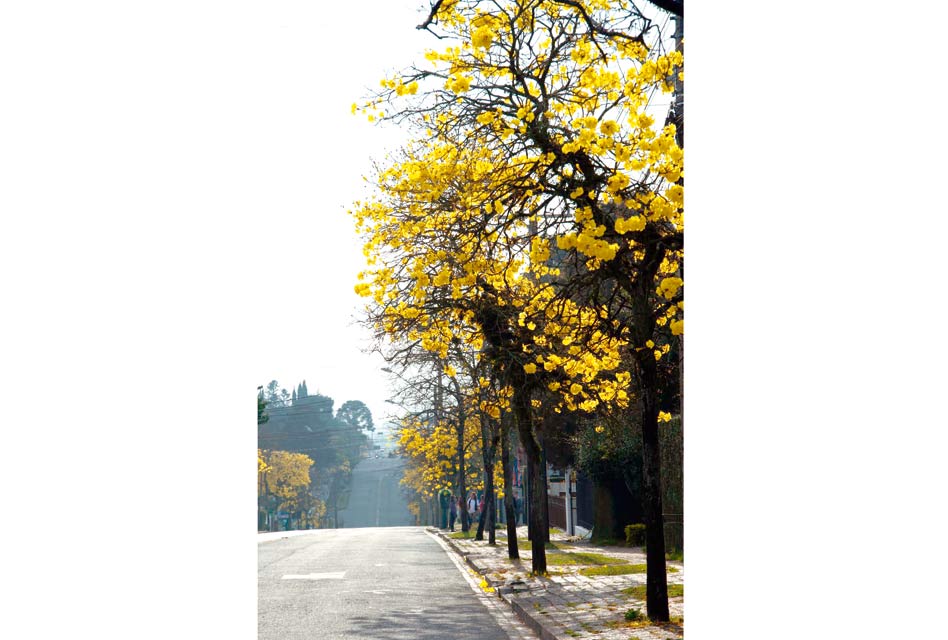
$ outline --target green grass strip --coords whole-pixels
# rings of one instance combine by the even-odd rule
[[[571,546],[551,541],[546,543],[545,546],[546,549],[563,549],[572,548]],[[518,538],[518,544],[520,548],[525,548],[529,550],[532,546],[532,542],[524,538]]]
[[[631,587],[622,590],[623,593],[634,598],[644,600],[646,597],[646,585],[639,585]],[[667,584],[668,596],[671,598],[684,596],[684,585],[680,583]]]
[[[579,574],[591,577],[596,576],[620,575],[640,573],[646,573],[647,569],[645,564],[637,564],[635,565],[627,564],[611,565],[590,567],[579,570]]]
[[[624,560],[597,553],[585,552],[561,553],[553,552],[555,553],[547,553],[547,564],[552,565],[592,565],[597,566],[625,564]]]
[[[453,533],[449,533],[448,537],[452,539],[473,539],[476,534],[476,528],[473,528],[467,532],[460,531]]]

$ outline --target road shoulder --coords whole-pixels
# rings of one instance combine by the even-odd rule
[[[536,640],[538,636],[532,631],[532,627],[522,621],[509,606],[496,597],[496,590],[488,585],[480,574],[473,567],[465,565],[463,557],[451,540],[439,534],[437,530],[430,528],[425,528],[426,532],[442,547],[446,554],[456,566],[479,600],[490,613],[500,627],[508,636],[512,640]]]

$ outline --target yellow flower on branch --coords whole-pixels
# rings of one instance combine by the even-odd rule
[[[645,217],[640,215],[627,218],[617,218],[615,224],[615,229],[619,234],[624,234],[630,231],[635,232],[643,230],[646,225],[646,221]]]
[[[671,277],[669,278],[664,278],[661,282],[657,291],[657,292],[661,294],[667,299],[673,298],[683,284],[683,279],[676,277]]]
[[[448,89],[456,94],[461,94],[467,92],[470,88],[471,82],[471,78],[467,76],[455,76],[448,81],[445,86]]]
[[[611,136],[618,132],[620,126],[613,120],[605,120],[600,125],[600,130],[602,134],[607,136]]]
[[[488,27],[480,27],[473,32],[472,37],[472,44],[477,48],[486,48],[490,46],[494,37],[494,32]]]

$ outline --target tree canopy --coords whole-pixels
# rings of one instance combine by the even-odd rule
[[[362,430],[370,431],[374,431],[374,426],[371,412],[364,402],[357,400],[348,400],[337,410],[336,419],[344,423]]]
[[[648,611],[654,619],[667,619],[657,425],[671,417],[658,406],[665,370],[657,365],[671,350],[671,338],[683,334],[683,153],[674,123],[659,124],[663,113],[654,98],[671,92],[682,76],[683,55],[634,3],[621,0],[438,0],[422,27],[437,35],[440,48],[426,52],[426,64],[411,67],[382,80],[380,91],[355,108],[372,120],[389,120],[409,127],[414,139],[378,169],[373,197],[352,207],[357,230],[364,237],[367,262],[355,290],[367,299],[370,323],[403,351],[427,349],[449,364],[452,346],[461,343],[478,352],[487,384],[497,384],[497,393],[476,407],[495,420],[512,412],[539,492],[530,516],[546,508],[539,436],[545,412],[589,414],[628,407],[633,396],[641,430],[649,557]],[[533,570],[545,571],[545,550],[534,538]]]

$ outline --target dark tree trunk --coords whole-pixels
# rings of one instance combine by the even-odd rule
[[[488,503],[485,506],[485,514],[487,518],[488,534],[488,539],[489,545],[496,546],[496,500],[493,477],[491,473],[491,489],[489,495]]]
[[[532,569],[536,575],[547,571],[545,547],[549,535],[546,526],[546,503],[548,499],[548,494],[542,471],[542,466],[537,462],[528,462],[531,468],[531,485],[533,490],[530,497],[531,505],[530,519],[535,533],[531,543],[531,549],[533,560]]]
[[[490,545],[496,544],[494,526],[492,514],[494,508],[493,493],[494,491],[493,472],[485,472],[484,482],[485,486],[483,504],[483,508],[480,513],[477,533],[475,537],[476,540],[484,540],[483,534],[486,528]]]
[[[475,540],[483,541],[485,528],[487,529],[489,538],[489,544],[495,544],[495,533],[493,529],[493,522],[489,522],[489,510],[493,509],[493,497],[492,495],[494,488],[492,473],[485,473],[484,482],[485,488],[484,492],[483,507],[480,511],[479,515],[477,531],[475,536]]]
[[[532,509],[530,496],[532,495],[533,477],[532,469],[530,460],[528,458],[524,484],[526,494],[523,501],[524,516],[527,522],[527,540],[532,542],[534,538],[534,530],[533,521],[530,516]]]
[[[508,558],[513,559],[519,559],[519,550],[516,529],[516,512],[513,493],[514,483],[511,459],[510,432],[509,425],[502,422],[501,443],[502,466],[504,482],[504,500],[508,545]]]
[[[646,529],[647,559],[647,580],[646,601],[648,618],[658,621],[668,621],[669,615],[667,596],[667,583],[661,483],[661,463],[658,432],[657,372],[654,358],[649,350],[644,350],[637,359],[642,379],[643,414],[642,419],[644,511]]]
[[[635,279],[620,275],[617,280],[630,297],[632,315],[628,324],[633,344],[640,347],[632,351],[636,366],[636,390],[640,397],[642,440],[642,479],[644,520],[646,525],[647,567],[646,605],[648,617],[655,621],[669,621],[666,569],[659,440],[658,436],[659,388],[658,371],[652,348],[646,348],[647,341],[654,338],[656,323],[651,297],[654,293],[654,280],[667,251],[658,238],[648,237],[642,240],[645,252]]]
[[[534,533],[531,540],[532,570],[535,574],[547,573],[545,546],[546,535],[542,532],[545,524],[545,511],[544,504],[547,500],[547,492],[540,463],[541,459],[541,450],[533,426],[533,413],[528,391],[521,385],[515,385],[512,403],[516,417],[519,436],[526,453],[530,478],[530,511],[529,518],[531,527]]]
[[[494,486],[494,480],[493,475],[497,444],[496,428],[484,414],[480,415],[482,447],[482,458],[484,469],[484,489],[483,508],[480,513],[478,528],[475,538],[477,540],[483,540],[483,533],[486,525],[491,525],[488,529],[490,544],[495,544],[495,533],[493,527],[493,522],[488,522],[488,515],[494,506],[493,498]]]
[[[550,540],[549,504],[547,491],[548,485],[545,445],[542,449],[539,463],[541,482],[543,489],[543,498],[541,502],[541,520],[543,524],[539,531],[544,544],[548,544]]]
[[[533,541],[538,532],[545,545],[550,542],[550,534],[549,511],[547,491],[547,479],[545,453],[541,446],[539,456],[539,462],[535,463],[528,459],[528,474],[529,480],[528,487],[531,496],[533,492],[532,488],[536,483],[535,476],[538,472],[544,496],[541,502],[537,519],[530,517],[528,523],[528,540]],[[535,504],[531,501],[530,512],[535,508]],[[536,522],[542,523],[538,528],[534,526]],[[534,463],[537,469],[531,468]]]
[[[485,519],[483,516],[483,510],[479,513],[477,530],[475,536],[475,540],[483,541],[483,534],[485,526]],[[486,500],[486,495],[484,499]],[[486,480],[485,483],[486,486]]]
[[[496,490],[495,486],[494,473],[498,444],[500,436],[500,426],[496,423],[488,423],[490,428],[489,433],[489,451],[490,453],[487,466],[488,470],[487,477],[488,482],[485,488],[485,498],[487,501],[485,504],[484,514],[487,520],[489,545],[496,545]]]
[[[464,533],[470,530],[470,520],[467,511],[467,498],[464,451],[464,422],[466,417],[463,408],[463,404],[459,402],[458,409],[457,444],[458,468],[458,491],[463,501],[464,507],[459,515],[461,520],[461,528]]]

